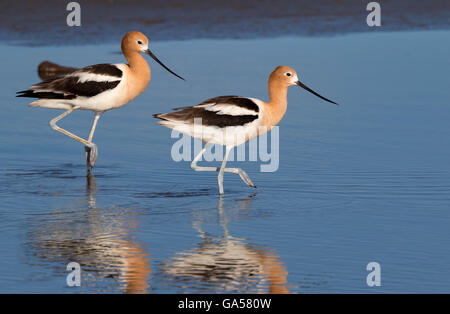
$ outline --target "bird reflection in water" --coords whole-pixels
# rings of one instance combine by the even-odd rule
[[[179,252],[162,266],[162,272],[167,276],[171,286],[176,286],[190,291],[198,289],[202,292],[212,293],[231,292],[260,293],[289,293],[287,278],[288,273],[279,256],[272,250],[249,243],[244,239],[235,237],[230,234],[227,227],[228,223],[223,197],[219,197],[218,208],[219,221],[224,234],[219,236],[213,236],[201,229],[201,217],[194,218],[193,226],[199,233],[201,241],[196,247],[190,250]],[[240,210],[246,210],[252,202],[253,195],[244,200],[238,200],[241,206]]]
[[[66,277],[65,266],[70,262],[76,262],[80,264],[81,270],[81,292],[84,286],[99,292],[147,293],[150,287],[148,283],[151,272],[149,255],[143,247],[132,239],[132,234],[138,226],[137,211],[132,209],[116,207],[110,208],[97,208],[96,203],[97,186],[95,177],[91,175],[86,178],[86,198],[87,204],[74,209],[62,208],[54,210],[40,219],[35,231],[30,234],[33,253],[40,259],[40,263],[56,264],[58,271],[63,270],[62,279]]]

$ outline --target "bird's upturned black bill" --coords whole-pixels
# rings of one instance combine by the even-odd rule
[[[171,70],[160,61],[149,49],[145,52],[150,56],[158,63],[169,72],[175,76],[183,80],[185,80],[185,79],[177,74]]]
[[[339,104],[326,98],[317,93],[299,81],[297,81],[296,84],[301,87],[313,94],[322,99],[328,102],[338,105]]]

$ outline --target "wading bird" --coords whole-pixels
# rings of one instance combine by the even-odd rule
[[[144,91],[150,82],[151,75],[150,67],[140,53],[145,53],[149,55],[158,63],[168,71],[179,78],[185,80],[165,66],[148,48],[149,41],[145,35],[136,31],[131,31],[122,38],[121,48],[128,64],[99,64],[90,66],[74,71],[58,77],[49,79],[31,86],[28,90],[18,92],[17,97],[39,98],[30,104],[31,107],[40,107],[67,110],[53,119],[49,123],[52,128],[84,144],[86,152],[87,170],[89,175],[98,155],[97,146],[92,141],[99,117],[106,111],[120,107],[128,103]],[[94,119],[88,139],[84,139],[60,127],[55,123],[76,110],[90,110],[94,112]]]
[[[223,195],[223,173],[228,172],[238,174],[249,187],[256,187],[245,171],[239,168],[225,168],[228,156],[233,147],[237,146],[270,130],[279,123],[287,110],[287,90],[289,86],[297,85],[326,101],[337,104],[315,92],[299,81],[296,71],[289,66],[278,66],[270,75],[268,80],[269,98],[268,103],[257,99],[235,96],[222,96],[209,99],[197,105],[189,107],[175,108],[174,112],[163,114],[155,114],[154,117],[160,119],[159,124],[199,139],[207,144],[194,159],[191,164],[191,168],[196,171],[218,171],[218,179],[219,193]],[[221,167],[203,167],[196,164],[211,144],[225,145],[225,152]]]

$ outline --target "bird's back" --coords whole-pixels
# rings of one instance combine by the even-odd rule
[[[29,105],[34,106],[51,108],[64,109],[70,108],[73,105],[86,105],[91,102],[90,99],[98,98],[98,96],[104,93],[110,92],[117,88],[123,79],[123,72],[120,65],[110,64],[98,64],[83,68],[67,74],[49,79],[33,85],[27,90],[21,91],[17,93],[17,97],[22,97],[37,98],[38,100]],[[93,109],[91,108],[80,108],[83,109]]]
[[[207,100],[197,105],[189,107],[175,108],[173,112],[165,114],[155,114],[154,117],[160,119],[159,123],[167,127],[189,135],[207,142],[226,145],[238,145],[256,136],[257,136],[258,129],[263,103],[262,101],[256,99],[237,96],[219,96]]]

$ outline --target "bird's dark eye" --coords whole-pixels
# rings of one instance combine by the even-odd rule
[[[289,71],[288,73],[287,71],[286,76],[290,77],[292,75]]]
[[[140,45],[142,45],[142,41],[138,40],[137,43]]]

